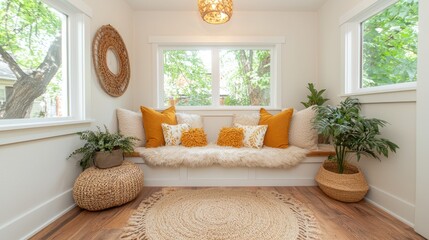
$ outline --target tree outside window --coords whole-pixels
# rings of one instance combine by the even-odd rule
[[[63,117],[68,115],[67,72],[63,72],[62,65],[66,55],[65,47],[63,43],[66,37],[67,16],[55,10],[39,0],[0,0],[0,87],[5,88],[5,101],[0,107],[0,118],[5,119],[36,118]]]
[[[163,68],[164,97],[163,102],[164,106],[174,105],[179,106],[264,106],[269,106],[271,102],[271,49],[262,49],[221,47],[213,48],[208,47],[204,49],[186,50],[162,50],[163,62]],[[214,99],[219,99],[218,103],[213,102]],[[214,92],[220,96],[213,96]],[[211,69],[214,65],[217,69]],[[219,61],[214,64],[213,61]],[[216,86],[217,90],[212,88]]]
[[[415,82],[417,78],[418,13],[418,0],[399,0],[399,1],[377,14],[362,22],[361,26],[362,36],[362,50],[361,83],[362,88],[372,87],[409,82]]]

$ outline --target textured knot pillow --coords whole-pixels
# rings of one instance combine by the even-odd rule
[[[142,106],[140,107],[142,114],[143,120],[143,124],[146,137],[146,143],[145,147],[150,148],[157,147],[165,145],[163,133],[161,125],[162,123],[166,123],[172,125],[176,125],[177,123],[175,113],[175,107],[173,106],[161,112],[159,112],[147,107]]]
[[[291,118],[293,113],[293,109],[287,109],[275,115],[273,115],[267,111],[263,108],[260,109],[260,116],[259,125],[269,125],[264,139],[264,145],[275,148],[287,148],[289,144],[288,141],[288,135]]]
[[[258,149],[263,147],[264,139],[268,126],[266,125],[261,125],[251,126],[247,125],[235,124],[234,127],[243,129],[244,131],[244,137],[243,144],[245,147],[258,148]]]
[[[176,113],[176,116],[178,124],[185,124],[183,123],[189,124],[191,128],[203,128],[203,121],[201,116],[196,114],[178,113]]]
[[[239,148],[243,146],[244,132],[245,131],[241,128],[222,128],[220,131],[217,141],[217,145],[222,146],[227,146]]]
[[[182,134],[181,141],[183,146],[188,147],[199,147],[206,146],[207,144],[207,136],[202,128],[191,128],[191,129],[183,131]]]
[[[189,124],[184,123],[186,124],[171,125],[164,123],[161,124],[161,125],[163,132],[165,142],[166,146],[177,146],[181,144],[181,142],[182,132],[190,129],[190,128]]]
[[[142,114],[140,113],[124,109],[118,109],[116,111],[118,122],[119,133],[127,137],[135,137],[139,139],[139,140],[134,141],[135,145],[135,147],[140,147],[144,146],[146,140],[143,125],[142,118]]]
[[[295,146],[302,148],[309,149],[316,149],[318,142],[318,137],[317,130],[313,126],[312,120],[314,119],[316,113],[314,107],[309,107],[309,108],[299,111],[293,114],[289,131],[289,144]]]

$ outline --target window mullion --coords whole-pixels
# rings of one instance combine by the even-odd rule
[[[154,91],[157,92],[159,94],[158,98],[156,100],[156,105],[158,108],[163,107],[164,107],[165,95],[164,76],[164,49],[162,47],[157,54],[156,61],[157,59],[156,65],[160,67],[157,67],[157,68],[159,80],[155,87],[156,90]]]
[[[219,48],[212,48],[212,105],[215,106],[219,106],[220,104],[220,63]]]

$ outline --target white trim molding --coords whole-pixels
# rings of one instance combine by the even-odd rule
[[[76,132],[88,130],[93,120],[78,120],[74,121],[70,121],[49,123],[32,124],[28,126],[22,125],[18,128],[13,127],[12,130],[7,130],[7,127],[1,127],[4,129],[0,131],[0,146],[18,143],[50,138],[62,136],[75,134]]]
[[[416,90],[412,88],[409,89],[403,89],[395,91],[394,90],[377,92],[379,91],[371,92],[359,93],[345,94],[338,96],[343,98],[348,97],[354,97],[359,99],[362,104],[370,104],[374,103],[378,104],[385,103],[409,103],[407,102],[416,103]]]
[[[72,197],[72,189],[70,189],[56,196],[28,211],[4,224],[0,226],[0,239],[27,239],[29,238],[60,217],[72,209],[75,205],[74,201]]]
[[[247,44],[260,44],[264,45],[271,44],[285,44],[285,36],[150,36],[148,42],[157,44],[166,45],[172,44],[177,45],[183,44],[184,45],[215,45],[236,44],[240,45]]]
[[[380,208],[385,211],[399,220],[412,227],[414,226],[415,209],[415,205],[404,200],[392,194],[382,190],[374,186],[370,186],[370,189],[365,199],[372,204]]]
[[[369,17],[373,15],[377,12],[381,10],[398,1],[399,0],[362,0],[357,6],[350,10],[340,17],[339,21],[339,25],[343,25],[347,22],[351,22],[359,20],[362,18]]]
[[[428,189],[429,177],[428,172],[429,166],[428,155],[427,151],[429,140],[428,131],[429,133],[429,113],[428,109],[429,101],[429,44],[429,1],[421,0],[419,3],[419,24],[418,69],[417,110],[416,138],[417,136],[416,153],[416,192],[415,225],[415,231],[429,239],[429,187]]]

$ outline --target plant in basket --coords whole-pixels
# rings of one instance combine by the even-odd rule
[[[380,159],[380,155],[387,157],[390,151],[395,152],[398,147],[395,143],[380,137],[380,129],[386,125],[386,121],[375,118],[365,118],[360,113],[361,107],[358,99],[350,98],[346,98],[338,107],[332,106],[316,106],[317,113],[313,124],[320,134],[330,139],[331,143],[335,149],[335,155],[329,157],[321,167],[316,177],[319,187],[329,196],[341,201],[348,202],[354,202],[359,201],[364,197],[368,190],[368,185],[363,175],[357,167],[347,162],[354,156],[359,161],[362,156],[376,159]]]
[[[134,141],[139,139],[132,137],[126,137],[118,133],[110,133],[106,126],[104,126],[104,132],[97,125],[97,131],[90,131],[90,130],[76,133],[79,135],[81,140],[85,140],[86,142],[83,147],[77,149],[67,158],[70,158],[75,155],[81,154],[81,158],[79,162],[83,170],[89,167],[93,164],[99,168],[108,168],[121,165],[123,161],[123,152],[133,152],[134,146]]]

